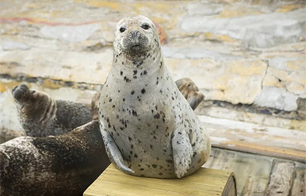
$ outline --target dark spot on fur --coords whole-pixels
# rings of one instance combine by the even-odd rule
[[[124,79],[127,83],[131,81],[130,79],[125,76],[124,75]]]
[[[146,92],[144,88],[141,90],[142,95],[143,94]]]
[[[172,164],[173,162],[173,160],[166,160],[166,162]]]
[[[130,137],[128,137],[129,141],[132,141],[132,138]]]
[[[123,73],[124,72],[120,71],[120,75],[123,75]]]
[[[137,116],[137,112],[134,110],[132,110],[132,114],[133,116]]]
[[[158,166],[156,164],[152,164],[152,167],[155,168]]]
[[[159,173],[159,175],[163,175],[163,173]]]
[[[193,154],[193,157],[195,157],[197,153],[195,151]]]
[[[133,89],[131,92],[132,96],[135,92]]]
[[[154,115],[155,120],[156,119],[159,119],[160,118],[160,114],[158,114]]]

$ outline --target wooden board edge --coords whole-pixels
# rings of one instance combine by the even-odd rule
[[[291,153],[284,153],[283,151],[279,150],[274,150],[273,148],[273,151],[267,148],[264,148],[264,146],[261,146],[258,148],[247,147],[247,145],[237,145],[237,143],[234,144],[236,145],[231,145],[223,143],[218,143],[220,144],[212,144],[212,147],[217,148],[235,151],[240,152],[248,153],[257,155],[261,155],[266,156],[294,161],[304,163],[306,163],[306,152],[304,156],[302,155],[295,154],[297,155],[295,155]]]
[[[237,186],[235,174],[232,171],[230,175],[231,176],[229,176],[226,184],[223,190],[222,195],[223,196],[237,196]],[[234,189],[234,195],[232,190],[232,189]]]

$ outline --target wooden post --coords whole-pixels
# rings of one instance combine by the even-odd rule
[[[183,195],[204,196],[214,195],[215,196],[233,196],[237,195],[235,175],[231,172],[220,170],[206,168],[202,168],[198,171],[190,176],[185,177],[181,179],[162,179],[138,177],[127,175],[119,171],[111,164],[84,193],[84,196],[116,195],[119,196],[145,195],[164,196],[179,196]]]

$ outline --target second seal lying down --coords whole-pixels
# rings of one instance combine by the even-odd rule
[[[161,178],[180,178],[192,174],[197,170],[206,162],[209,157],[210,151],[210,143],[208,135],[203,126],[184,97],[179,91],[176,85],[164,64],[157,31],[152,21],[143,16],[135,16],[137,17],[125,18],[119,21],[116,27],[114,35],[114,56],[112,68],[101,92],[99,117],[100,123],[100,128],[108,155],[113,164],[120,170],[128,174],[139,176]]]

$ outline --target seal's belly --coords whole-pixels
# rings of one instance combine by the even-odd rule
[[[175,177],[173,165],[172,149],[171,144],[171,134],[176,127],[175,120],[175,114],[171,106],[169,107],[171,101],[166,99],[151,99],[150,101],[134,102],[130,100],[126,103],[120,100],[125,96],[119,95],[118,98],[112,96],[112,101],[113,105],[109,103],[109,98],[105,97],[105,105],[103,105],[104,101],[102,102],[101,119],[104,124],[106,130],[112,137],[115,142],[128,166],[139,176],[146,176],[162,178],[171,178]]]
[[[171,139],[171,135],[166,133],[164,134],[158,132],[163,130],[158,130],[149,132],[145,129],[141,129],[136,133],[132,127],[127,129],[128,133],[116,134],[112,131],[110,131],[113,136],[114,140],[121,152],[124,159],[129,167],[134,171],[136,175],[141,176],[159,177],[166,178],[170,176],[173,177],[174,175],[172,155]]]

